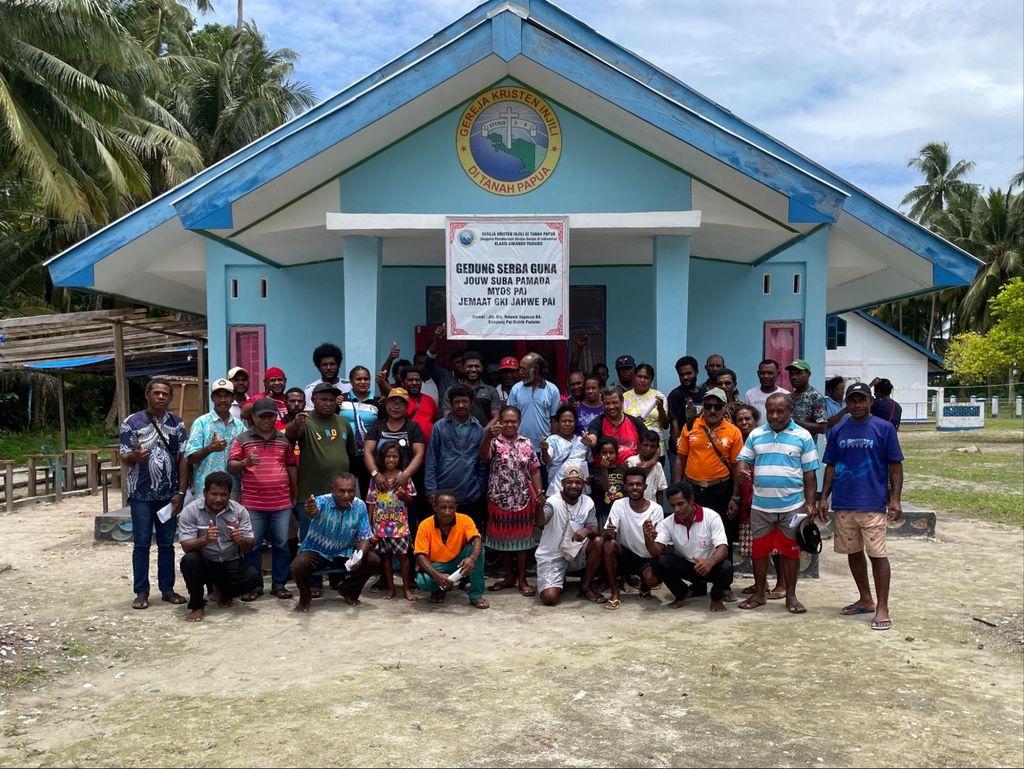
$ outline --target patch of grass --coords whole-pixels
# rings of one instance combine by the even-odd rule
[[[91,653],[91,649],[84,645],[72,641],[64,650],[68,657],[79,657],[86,656]]]
[[[9,688],[19,688],[29,686],[42,680],[46,674],[46,670],[42,666],[36,665],[32,665],[14,673],[6,678],[0,680],[0,685]]]
[[[917,505],[964,516],[1024,528],[1024,424],[1020,419],[987,420],[985,429],[959,432],[941,432],[925,426],[901,429],[900,439],[906,459],[904,463],[904,500]],[[980,453],[957,453],[956,448],[978,446]]]
[[[13,460],[23,465],[27,454],[40,453],[42,445],[59,446],[59,428],[55,425],[49,425],[43,428],[20,432],[0,431],[0,458]],[[118,442],[118,431],[116,427],[110,430],[100,423],[92,425],[70,429],[68,433],[68,448],[96,448]]]

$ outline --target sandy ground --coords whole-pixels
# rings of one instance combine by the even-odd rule
[[[649,602],[628,595],[617,613],[572,598],[554,609],[512,593],[496,594],[488,612],[473,610],[457,595],[440,608],[370,597],[353,610],[330,592],[307,617],[291,613],[292,603],[270,598],[209,612],[206,623],[187,625],[183,609],[156,601],[148,611],[131,611],[130,546],[92,543],[97,498],[80,498],[0,516],[0,580],[0,619],[10,651],[0,699],[0,765],[61,766],[485,765],[758,766],[1024,766],[1024,660],[1020,627],[1024,608],[1024,544],[1021,531],[941,517],[936,541],[892,540],[894,630],[870,633],[866,617],[839,617],[837,609],[856,598],[844,561],[826,550],[820,580],[804,580],[800,592],[809,614],[790,617],[780,601],[753,612],[708,613],[705,598],[671,611],[663,589]]]

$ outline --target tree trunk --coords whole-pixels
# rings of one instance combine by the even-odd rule
[[[931,297],[928,328],[926,344],[925,345],[927,350],[934,352],[934,330],[936,310],[937,300],[937,294],[933,293]]]
[[[113,429],[117,424],[118,403],[116,389],[115,390],[108,412],[104,420],[104,425],[109,429]]]
[[[242,30],[243,22],[243,4],[244,0],[237,0],[237,8],[236,25],[235,29],[236,33],[236,39],[239,38]]]
[[[898,331],[902,334],[904,333],[903,322],[903,303],[901,302],[897,304],[898,312]]]

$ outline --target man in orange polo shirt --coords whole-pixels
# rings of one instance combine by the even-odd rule
[[[416,561],[419,572],[417,583],[421,590],[430,593],[430,601],[441,604],[448,592],[464,578],[469,580],[468,596],[470,604],[477,609],[487,609],[490,603],[483,597],[484,583],[484,560],[482,556],[483,542],[472,518],[456,511],[456,494],[450,490],[436,490],[433,501],[434,515],[422,521],[416,533],[415,544]]]
[[[731,504],[734,468],[744,440],[739,429],[725,418],[727,396],[721,388],[714,387],[704,395],[702,411],[690,429],[683,425],[678,443],[673,478],[674,482],[685,480],[693,486],[696,504],[719,513],[725,526],[728,543],[728,560],[732,560],[734,546],[739,537],[739,524],[736,505]],[[731,601],[736,600],[729,590],[722,600]]]

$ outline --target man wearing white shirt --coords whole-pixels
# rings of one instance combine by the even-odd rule
[[[760,383],[759,387],[748,389],[745,395],[745,403],[752,406],[756,407],[760,415],[758,425],[763,425],[767,422],[766,409],[767,399],[775,393],[790,394],[787,389],[777,386],[777,380],[780,370],[779,363],[772,359],[765,359],[759,364],[757,374]]]
[[[544,606],[556,605],[563,590],[566,572],[585,570],[578,595],[596,603],[604,603],[606,599],[592,587],[592,582],[602,561],[602,539],[599,534],[596,512],[593,501],[589,495],[583,494],[586,472],[582,464],[571,462],[566,465],[558,493],[548,497],[543,508],[537,511],[534,523],[543,529],[535,554],[537,565],[537,591]]]
[[[680,608],[693,593],[687,583],[711,583],[710,609],[713,613],[727,610],[722,598],[731,588],[734,567],[728,556],[728,542],[722,518],[716,511],[695,504],[693,487],[684,481],[669,487],[665,493],[673,513],[656,525],[649,522],[644,524],[645,545],[648,552],[656,559],[653,566],[655,572],[677,599],[668,606],[674,609]]]
[[[654,562],[647,549],[644,525],[648,521],[656,526],[663,520],[664,515],[661,506],[645,498],[646,475],[640,467],[630,467],[624,471],[624,485],[627,497],[615,501],[611,506],[604,534],[604,559],[607,579],[611,587],[612,596],[606,603],[607,609],[617,609],[620,604],[620,578],[637,573],[641,579],[641,597],[650,597],[650,590],[657,583],[652,567]]]
[[[331,384],[338,388],[342,397],[351,391],[351,383],[339,376],[340,368],[343,358],[342,350],[336,344],[325,342],[316,347],[312,354],[312,359],[315,366],[321,374],[321,378],[310,383],[304,388],[306,399],[305,411],[313,411],[313,392],[316,386],[322,383]]]

